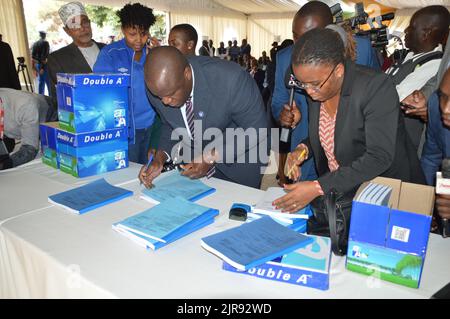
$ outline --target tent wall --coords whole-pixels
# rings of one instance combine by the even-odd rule
[[[3,41],[6,42],[11,46],[15,60],[17,66],[17,57],[25,57],[27,66],[28,66],[31,78],[33,75],[31,68],[31,55],[30,53],[26,27],[22,0],[0,0],[0,33],[3,37]],[[22,75],[20,77],[21,83],[23,80]]]
[[[238,40],[245,38],[247,33],[247,17],[239,18],[232,18],[203,15],[192,15],[181,13],[171,13],[170,14],[170,27],[182,23],[188,23],[194,26],[198,34],[199,38],[196,53],[201,46],[203,37],[214,40],[214,45],[217,49],[221,41],[225,42],[225,48],[227,45],[227,41],[234,38]]]

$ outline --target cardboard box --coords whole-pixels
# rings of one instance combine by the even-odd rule
[[[59,126],[58,122],[50,122],[46,123],[40,123],[40,138],[41,142],[42,162],[47,165],[48,165],[57,169],[59,168],[59,160],[57,154],[57,141],[56,137]]]
[[[127,128],[95,132],[76,134],[59,129],[57,131],[57,145],[61,171],[68,173],[76,177],[84,177],[96,175],[111,171],[122,169],[128,167],[128,139]]]
[[[224,262],[223,269],[229,271],[253,276],[266,279],[308,287],[324,290],[328,290],[329,286],[329,278],[331,255],[331,242],[329,238],[309,235],[314,238],[314,242],[304,248],[300,249],[269,262],[245,271],[240,271]]]
[[[57,73],[57,88],[58,116],[60,124],[60,128],[73,133],[81,133],[97,131],[101,131],[118,128],[126,128],[128,124],[129,86],[129,75],[119,74],[67,74]]]
[[[377,277],[384,280],[414,288],[419,288],[426,253],[433,211],[435,192],[434,187],[408,183],[404,183],[399,180],[377,177],[373,182],[392,187],[392,191],[388,206],[381,206],[353,201],[346,266],[348,270],[363,274]],[[368,183],[364,183],[360,188],[355,197],[356,198]]]

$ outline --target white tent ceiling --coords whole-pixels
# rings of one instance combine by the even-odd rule
[[[140,2],[157,10],[172,12],[183,12],[183,13],[195,11],[199,13],[213,13],[221,15],[226,14],[234,14],[242,16],[257,13],[278,13],[295,12],[304,4],[309,0],[140,0]],[[83,3],[88,3],[109,6],[122,6],[130,1],[128,0],[84,0]]]
[[[191,13],[219,15],[231,15],[240,16],[260,14],[270,14],[277,15],[285,13],[294,13],[309,0],[140,0],[140,2],[157,10],[181,13]],[[88,3],[100,5],[121,7],[131,0],[83,0],[84,3]],[[352,8],[355,2],[363,2],[366,7],[374,4],[374,0],[346,0],[342,1],[336,0],[321,0],[325,3],[330,6],[339,2],[347,4],[346,8]],[[379,0],[378,3],[389,2],[402,6],[409,6],[416,0]],[[435,0],[435,2],[449,2],[450,0]]]
[[[450,0],[374,0],[377,2],[383,5],[388,6],[394,8],[402,9],[407,8],[419,8],[432,5],[437,5],[450,6]]]

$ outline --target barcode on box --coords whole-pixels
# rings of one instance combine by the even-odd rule
[[[392,230],[391,239],[396,240],[407,243],[409,240],[410,233],[410,229],[394,226]]]

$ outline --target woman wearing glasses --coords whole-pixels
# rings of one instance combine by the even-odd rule
[[[318,197],[334,189],[342,196],[352,198],[359,185],[378,176],[397,178],[407,182],[424,183],[424,177],[416,154],[406,133],[395,87],[388,77],[381,73],[377,73],[345,59],[344,44],[337,32],[329,29],[314,29],[304,34],[295,45],[292,56],[292,64],[297,86],[306,91],[308,95],[309,117],[309,138],[299,144],[295,150],[288,155],[287,170],[289,177],[294,180],[298,180],[300,172],[299,167],[310,155],[314,156],[318,177],[317,181],[306,181],[284,186],[288,194],[274,201],[274,205],[286,212],[294,212],[305,206]]]

